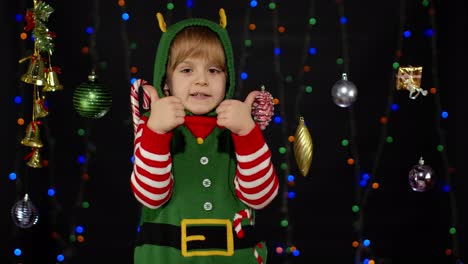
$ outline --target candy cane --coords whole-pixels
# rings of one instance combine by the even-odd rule
[[[235,214],[233,222],[234,226],[234,229],[238,238],[243,238],[244,236],[244,232],[242,229],[242,224],[241,226],[242,219],[246,218],[250,218],[252,224],[251,213],[249,209],[245,209]]]
[[[243,232],[242,227],[241,223],[244,218],[246,218],[250,219],[250,222],[252,225],[253,221],[250,209],[245,209],[235,214],[233,222],[234,226],[234,229],[238,238],[244,238],[244,230]],[[257,250],[256,247],[262,248],[262,244],[258,243],[253,249],[254,253],[255,258],[256,257],[258,264],[263,264],[263,260],[261,256],[259,255]]]
[[[262,248],[262,244],[260,243],[259,242],[255,248],[254,246],[254,256],[256,257],[258,264],[263,264],[263,260],[261,256],[259,255],[257,250],[256,247],[261,248]]]
[[[132,113],[133,123],[134,133],[136,136],[136,133],[140,119],[140,108],[139,97],[138,92],[140,87],[144,87],[143,86],[148,84],[146,80],[140,79],[138,79],[132,84],[131,89],[130,97],[131,103]],[[145,109],[149,109],[150,101],[150,97],[148,93],[143,89],[144,93],[143,94],[143,101],[142,108]]]

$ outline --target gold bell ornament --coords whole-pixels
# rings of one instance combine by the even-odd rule
[[[35,120],[38,118],[42,118],[48,115],[49,113],[47,108],[45,105],[45,100],[43,96],[42,99],[38,89],[36,85],[34,86],[33,103],[33,108],[32,106],[33,114],[33,118],[31,119]]]
[[[48,115],[49,113],[47,108],[44,104],[44,99],[35,99],[33,103],[33,111],[34,117],[38,118],[42,118]]]
[[[28,57],[24,58],[19,61],[21,63],[29,59],[30,63],[28,67],[27,72],[25,73],[21,76],[21,80],[26,83],[41,86],[45,85],[46,82],[44,66],[44,62],[42,60],[40,55],[35,55]]]
[[[298,126],[295,132],[294,139],[294,153],[297,165],[301,173],[304,177],[308,174],[312,159],[313,147],[312,139],[303,117],[300,117]]]
[[[36,168],[41,168],[43,167],[40,154],[40,150],[37,148],[33,148],[31,154],[30,152],[30,157],[27,163],[26,163],[29,167]]]
[[[25,146],[36,148],[42,148],[43,144],[40,138],[39,127],[36,121],[31,121],[28,125],[26,129],[26,133],[25,137],[21,140],[21,144]]]
[[[58,74],[60,73],[60,69],[56,67],[50,67],[46,70],[47,74],[46,83],[42,90],[44,92],[54,92],[59,90],[63,90],[63,85],[61,85],[58,78]]]

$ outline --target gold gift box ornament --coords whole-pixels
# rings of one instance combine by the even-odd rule
[[[422,66],[414,67],[410,66],[408,67],[399,67],[398,70],[396,84],[396,90],[409,90],[409,98],[415,99],[421,94],[426,97],[428,91],[421,89],[422,71]]]

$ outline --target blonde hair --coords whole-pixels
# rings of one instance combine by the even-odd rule
[[[218,67],[224,71],[226,71],[226,60],[222,44],[216,33],[205,27],[197,26],[191,26],[180,31],[174,39],[171,45],[166,70],[166,78],[170,78],[177,65],[188,58],[206,58],[208,62],[212,63],[214,66]]]

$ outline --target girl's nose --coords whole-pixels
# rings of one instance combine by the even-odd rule
[[[204,71],[203,73],[201,73],[197,75],[196,84],[201,85],[203,86],[208,85],[208,80],[207,75]]]

